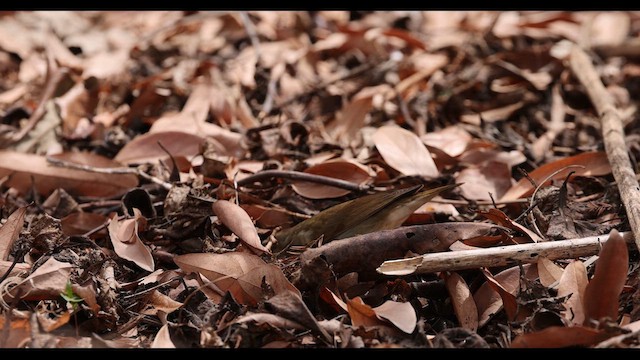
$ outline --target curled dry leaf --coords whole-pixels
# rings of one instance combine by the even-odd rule
[[[53,166],[49,164],[44,156],[8,151],[0,151],[0,178],[10,176],[4,185],[16,188],[20,193],[25,193],[31,190],[33,185],[39,193],[47,195],[58,188],[65,189],[70,195],[80,195],[96,197],[108,197],[117,196],[138,185],[138,180],[136,176],[131,174],[103,174]],[[121,164],[99,155],[86,153],[65,153],[51,156],[55,158],[102,168],[121,167]]]
[[[588,277],[586,269],[582,261],[576,260],[567,265],[559,281],[557,297],[571,296],[565,302],[565,310],[562,315],[574,325],[580,325],[585,321],[584,303],[585,291],[588,284]]]
[[[571,170],[576,172],[571,176],[603,176],[611,173],[611,168],[606,155],[604,152],[589,152],[565,158],[543,165],[528,174],[538,185],[546,178],[556,171],[566,168],[552,176],[551,180],[565,179]],[[510,201],[518,199],[525,196],[529,196],[533,191],[533,187],[528,179],[522,178],[503,195],[499,201]],[[581,167],[566,167],[571,165],[576,165]]]
[[[598,321],[606,317],[616,321],[618,316],[619,298],[627,278],[629,262],[628,251],[626,242],[617,230],[613,229],[610,233],[608,241],[603,245],[599,255],[594,276],[586,287],[584,297],[585,325],[589,324],[593,320]]]
[[[176,301],[156,290],[155,290],[146,298],[147,304],[146,303],[147,308],[141,312],[148,315],[157,315],[159,311],[165,313],[163,314],[168,314],[182,306],[181,302]]]
[[[476,331],[478,327],[478,311],[469,287],[461,276],[454,272],[449,274],[445,274],[445,283],[451,299],[455,314],[461,326],[472,331]]]
[[[156,132],[144,134],[136,137],[125,145],[119,152],[114,159],[125,164],[137,164],[153,162],[162,159],[168,158],[167,154],[158,144],[159,141],[173,156],[183,156],[191,158],[199,154],[200,150],[200,145],[203,141],[202,137],[184,132],[172,131],[166,131],[164,132]]]
[[[114,216],[109,224],[108,229],[111,242],[117,255],[122,258],[131,261],[135,263],[143,269],[152,272],[155,266],[153,258],[150,251],[142,242],[138,235],[139,226],[147,221],[141,215],[139,210],[134,208],[135,218],[119,221]]]
[[[71,274],[72,264],[55,260],[52,256],[47,261],[21,282],[4,295],[4,301],[11,303],[17,298],[24,300],[33,300],[56,299],[60,297],[60,294],[64,292],[67,282]]]
[[[482,268],[481,270],[487,281],[485,284],[487,284],[495,291],[499,294],[502,300],[503,305],[509,321],[515,321],[519,309],[515,295],[505,288],[501,283],[496,280],[493,276],[486,268]],[[515,290],[518,291],[519,287]]]
[[[288,330],[304,330],[308,328],[295,321],[277,315],[266,313],[249,313],[244,315],[237,318],[233,323],[244,323],[253,321],[259,324],[269,324],[277,328]]]
[[[419,138],[413,133],[397,126],[384,126],[377,129],[372,138],[376,147],[387,164],[405,175],[419,175],[429,179],[437,177],[439,172],[428,150]]]
[[[264,252],[269,253],[271,252],[262,245],[261,241],[253,222],[245,210],[239,206],[231,202],[224,200],[218,200],[212,204],[213,213],[217,215],[221,222],[240,238],[241,241],[249,246],[254,250],[257,250],[259,254]]]
[[[280,269],[276,265],[267,264],[258,256],[242,252],[233,252],[224,254],[202,253],[196,253],[181,255],[174,258],[174,262],[185,272],[198,272],[224,291],[229,291],[239,303],[255,305],[263,298],[262,283],[263,278],[276,294],[286,291],[292,291],[299,294],[298,290],[288,281]]]
[[[473,295],[478,311],[478,315],[479,327],[484,326],[489,320],[493,316],[502,308],[503,302],[499,293],[487,282],[484,282]],[[511,294],[516,294],[519,288],[520,280],[520,268],[516,266],[505,270],[492,277],[506,290]],[[538,277],[537,267],[534,265],[527,264],[522,266],[525,271],[525,277],[532,280]]]
[[[510,219],[505,213],[498,209],[490,208],[487,212],[483,211],[479,212],[481,215],[497,224],[524,234],[527,236],[530,241],[534,242],[538,242],[543,241],[537,234],[523,226]]]
[[[347,310],[351,318],[353,325],[357,327],[362,326],[366,327],[371,326],[379,326],[389,322],[405,333],[412,333],[417,323],[417,317],[415,311],[410,303],[403,303],[391,301],[387,301],[378,307],[374,308],[364,303],[360,297],[346,300]]]
[[[5,223],[0,229],[0,260],[7,260],[8,256],[10,253],[14,243],[18,238],[24,224],[24,217],[28,206],[24,206],[17,209],[10,215]]]
[[[341,159],[331,160],[312,166],[303,171],[306,173],[336,178],[358,184],[363,184],[371,180],[371,176],[366,167],[353,161]],[[341,197],[350,193],[351,191],[341,188],[309,182],[295,181],[292,186],[293,190],[300,195],[312,199],[320,199]]]

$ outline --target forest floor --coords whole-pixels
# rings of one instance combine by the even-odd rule
[[[640,344],[640,291],[638,287],[637,209],[640,130],[636,99],[640,89],[640,14],[632,12],[400,11],[368,12],[324,11],[187,12],[179,11],[71,12],[4,12],[0,19],[0,348],[411,348],[636,347]],[[415,208],[393,205],[402,193],[448,185]],[[320,212],[351,199],[363,199],[340,211]]]

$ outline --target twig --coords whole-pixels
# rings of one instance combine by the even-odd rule
[[[601,119],[603,138],[606,153],[627,214],[636,245],[640,250],[640,187],[628,154],[622,120],[614,103],[613,97],[605,88],[587,54],[578,47],[574,46],[571,53],[570,60],[571,69],[586,89],[590,99]]]
[[[253,48],[254,48],[257,60],[259,62],[261,57],[260,46],[260,42],[257,34],[255,30],[255,27],[248,15],[246,11],[240,11],[239,14],[241,20],[246,30],[251,42]]]
[[[352,191],[361,192],[369,190],[371,187],[368,185],[362,185],[340,179],[324,176],[300,172],[283,170],[265,170],[267,171],[262,171],[238,181],[236,186],[245,186],[257,182],[275,177],[280,178],[285,178],[293,180],[307,181],[341,188]]]
[[[454,271],[468,269],[476,269],[482,267],[495,267],[537,262],[540,257],[545,257],[551,260],[560,259],[571,259],[586,256],[596,255],[603,244],[609,239],[609,235],[602,235],[583,238],[564,240],[495,247],[475,250],[465,250],[437,253],[433,253],[407,259],[385,261],[377,270],[379,273],[390,275],[404,275],[445,271]],[[627,242],[631,242],[632,236],[630,232],[620,233]]]
[[[69,70],[65,68],[59,68],[53,72],[53,73],[47,84],[41,99],[36,110],[32,113],[25,126],[11,137],[11,142],[17,142],[23,139],[29,131],[33,129],[38,122],[44,115],[48,101],[53,97],[58,86],[68,72]]]
[[[46,157],[47,161],[51,164],[55,166],[70,168],[72,169],[90,172],[106,174],[134,174],[144,178],[163,187],[164,189],[169,190],[173,187],[173,185],[158,178],[147,174],[141,170],[137,168],[117,167],[119,168],[103,168],[82,164],[72,162],[51,157]]]
[[[560,94],[559,85],[556,84],[553,88],[552,93],[552,100],[550,114],[550,120],[547,124],[547,131],[534,142],[531,146],[531,156],[537,161],[544,159],[545,155],[550,148],[557,135],[563,131],[566,125],[565,122],[565,112],[563,100]]]

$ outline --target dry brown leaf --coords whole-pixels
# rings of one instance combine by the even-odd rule
[[[126,71],[127,63],[131,60],[128,49],[123,49],[111,52],[101,52],[86,59],[84,63],[84,67],[83,78],[87,79],[92,76],[101,79],[107,79],[111,77],[116,76]]]
[[[508,228],[522,233],[526,235],[530,241],[534,242],[538,242],[543,241],[537,234],[523,226],[512,220],[503,212],[500,209],[491,208],[486,211],[479,211],[479,214],[497,224]]]
[[[93,313],[97,316],[101,308],[97,301],[96,294],[95,286],[91,283],[87,285],[83,286],[73,283],[71,285],[73,292],[82,298],[89,307]]]
[[[349,144],[354,137],[364,124],[366,116],[373,107],[373,94],[369,93],[363,94],[361,90],[361,93],[354,96],[352,100],[344,105],[336,120],[328,126],[328,129],[335,139],[345,144]]]
[[[486,281],[478,289],[473,295],[478,311],[478,315],[479,327],[484,326],[492,316],[496,314],[504,305],[499,293],[492,288]],[[503,288],[511,294],[516,294],[519,288],[520,280],[520,269],[516,266],[502,271],[492,277],[501,284]],[[538,277],[537,267],[535,265],[525,264],[523,266],[526,278],[533,280]]]
[[[4,316],[0,316],[0,348],[22,348],[26,346],[31,339],[31,328],[29,318],[15,318],[9,320],[9,325],[5,326],[6,322],[8,318]]]
[[[557,265],[552,261],[545,257],[540,256],[537,262],[537,266],[541,284],[548,287],[560,280],[565,270],[561,267]]]
[[[96,197],[110,197],[120,195],[139,184],[136,176],[131,174],[103,174],[52,166],[47,161],[45,157],[36,155],[7,151],[0,151],[0,178],[11,175],[4,185],[15,188],[23,194],[31,190],[33,185],[42,195],[47,195],[57,188],[65,189],[70,195],[80,195]],[[120,164],[107,158],[95,154],[83,153],[64,153],[52,156],[52,157],[91,166],[104,168],[111,167],[120,167]]]
[[[108,229],[111,242],[117,255],[122,258],[133,262],[143,269],[151,272],[154,271],[155,263],[150,251],[142,242],[138,235],[138,229],[140,225],[144,220],[139,210],[134,208],[135,217],[118,221],[114,216],[109,224]]]
[[[315,333],[320,335],[328,342],[333,341],[333,338],[321,327],[316,319],[299,295],[300,294],[289,291],[284,291],[272,297],[265,302],[265,304],[270,311],[276,314],[299,323],[303,325]]]
[[[46,262],[39,267],[25,279],[4,295],[4,300],[11,303],[12,299],[18,298],[22,300],[33,300],[56,299],[60,297],[60,294],[64,292],[68,280],[71,274],[72,264],[55,260],[52,256]]]
[[[164,324],[160,329],[156,335],[150,347],[153,348],[172,348],[170,349],[176,348],[175,344],[172,341],[170,335],[169,328],[168,324]]]
[[[266,277],[266,281],[273,289],[276,294],[285,291],[299,292],[286,278],[278,266],[266,264],[259,256],[243,252],[233,252],[224,254],[202,253],[195,253],[176,256],[173,261],[184,271],[200,273],[222,290],[231,292],[238,302],[254,305],[262,298],[262,278]]]
[[[513,340],[511,344],[511,348],[557,348],[581,346],[588,346],[593,345],[611,336],[601,331],[589,328],[579,326],[567,327],[552,326],[540,331],[520,335]]]
[[[486,122],[495,122],[505,120],[515,112],[521,108],[525,105],[525,101],[519,101],[519,102],[501,107],[484,111],[479,114],[465,114],[460,116],[460,121],[474,125],[479,126],[481,125],[481,119]]]
[[[460,126],[455,125],[433,132],[431,132],[421,136],[421,140],[427,145],[437,148],[445,152],[448,156],[455,157],[461,155],[466,149],[472,139],[471,135]]]
[[[23,228],[25,214],[28,206],[24,206],[17,209],[10,215],[5,223],[0,229],[0,260],[7,260],[11,252],[14,243],[18,238]]]
[[[306,173],[330,177],[348,181],[358,184],[363,184],[372,180],[372,179],[366,167],[353,161],[341,159],[327,161],[323,163],[312,166],[303,171]],[[350,191],[341,188],[309,182],[299,181],[295,181],[292,186],[293,190],[300,195],[312,199],[320,199],[341,197],[350,193]]]
[[[475,332],[478,327],[478,310],[470,290],[463,278],[457,273],[445,273],[445,283],[450,296],[454,311],[461,327],[462,327]]]
[[[559,281],[557,296],[560,297],[571,295],[565,302],[566,309],[563,313],[565,318],[575,325],[582,325],[585,319],[584,304],[585,291],[588,284],[588,278],[586,269],[582,261],[576,260],[567,265]]]
[[[500,295],[508,320],[512,321],[516,320],[516,316],[518,313],[518,304],[515,295],[505,288],[500,282],[496,280],[490,272],[485,268],[481,268],[482,272],[486,279],[486,283],[495,291]],[[520,287],[516,288],[516,292],[520,289],[518,288]]]
[[[291,216],[285,209],[276,208],[253,204],[243,204],[241,206],[251,218],[255,220],[257,226],[263,228],[274,228],[279,226],[283,226],[291,225],[292,221]]]
[[[362,326],[366,328],[366,327],[383,325],[385,323],[377,317],[374,310],[368,305],[364,303],[360,297],[357,297],[353,299],[347,299],[347,310],[350,317],[353,326],[358,327]]]
[[[200,144],[204,141],[202,137],[184,132],[172,131],[160,132],[147,133],[136,137],[122,148],[114,158],[117,161],[127,164],[139,164],[153,162],[162,159],[167,159],[168,155],[158,144],[159,141],[173,156],[183,156],[189,159],[200,153]]]
[[[151,315],[158,315],[158,312],[163,312],[164,314],[168,314],[182,306],[181,302],[176,301],[156,290],[154,290],[146,300],[147,304],[146,303],[147,308],[141,312],[144,314]]]
[[[249,246],[259,254],[264,253],[270,253],[270,251],[262,245],[260,238],[253,222],[245,210],[233,203],[225,200],[218,200],[212,204],[213,213],[217,215],[219,220],[235,234],[239,237],[242,242]]]
[[[538,184],[557,170],[567,168],[555,174],[551,179],[556,180],[566,178],[570,171],[576,171],[572,176],[601,176],[611,174],[611,169],[605,152],[588,152],[565,158],[543,165],[529,173],[529,176]],[[501,197],[500,202],[515,200],[525,196],[529,196],[534,190],[529,180],[522,178]],[[566,168],[569,165],[583,166],[583,168],[574,167]]]
[[[596,13],[591,24],[589,38],[590,42],[590,46],[594,47],[599,45],[612,46],[621,45],[627,38],[629,34],[631,22],[628,14],[624,12],[610,11],[606,12]]]
[[[40,326],[44,332],[48,333],[68,323],[71,318],[71,312],[65,309],[61,314],[51,311],[44,306],[41,305],[45,304],[41,302],[37,308],[35,313],[37,319]]]
[[[82,235],[103,225],[110,219],[106,216],[98,213],[90,212],[74,212],[61,219],[61,225],[64,234],[69,236],[78,235]],[[97,235],[101,233],[106,234],[103,230],[96,232]]]
[[[233,323],[243,323],[252,321],[261,324],[269,324],[274,327],[287,330],[303,330],[307,329],[306,327],[297,322],[277,315],[266,313],[249,313],[244,315],[237,318]]]
[[[490,200],[493,195],[493,199],[500,198],[511,186],[511,170],[506,164],[499,162],[489,161],[481,164],[482,165],[468,167],[460,171],[455,178],[457,183],[461,183],[460,190],[463,196],[468,199],[479,200]]]
[[[428,150],[419,138],[412,132],[396,126],[384,126],[377,129],[372,138],[376,147],[387,164],[405,175],[419,175],[429,179],[437,177],[439,172]]]
[[[97,104],[97,96],[92,98],[91,94],[86,88],[84,82],[78,82],[69,90],[63,95],[54,99],[54,102],[59,109],[60,118],[62,119],[62,134],[65,138],[72,139],[80,139],[88,137],[94,129],[92,124],[82,126],[82,123],[86,124],[90,123],[87,119]]]
[[[28,89],[27,84],[21,83],[10,89],[0,93],[0,104],[12,104],[16,102],[21,98],[27,93]]]
[[[591,321],[598,321],[606,317],[617,322],[619,303],[619,298],[627,278],[629,262],[628,251],[626,242],[616,229],[610,232],[608,241],[602,246],[596,266],[595,274],[587,286],[584,292],[584,299],[585,325],[591,325]]]

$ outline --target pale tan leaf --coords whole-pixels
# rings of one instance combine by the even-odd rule
[[[557,296],[560,297],[571,295],[565,302],[565,307],[566,309],[563,314],[565,318],[575,325],[580,325],[585,321],[584,302],[585,291],[588,284],[588,278],[586,269],[583,262],[576,260],[567,265],[560,279],[557,290],[558,290]]]
[[[604,152],[587,152],[548,163],[530,172],[529,175],[538,185],[542,186],[541,182],[546,178],[556,171],[565,168],[554,175],[550,179],[565,179],[571,170],[576,172],[571,176],[603,176],[611,173],[611,168],[606,155]],[[529,196],[533,191],[533,187],[528,179],[522,178],[503,195],[499,201],[509,201],[518,199],[525,196]],[[566,167],[570,165],[576,165],[581,167]]]
[[[500,294],[491,287],[488,282],[484,282],[473,295],[478,311],[478,315],[479,327],[484,326],[493,315],[497,314],[499,310],[503,307],[503,302]],[[520,270],[517,266],[506,269],[492,277],[506,290],[511,294],[516,294],[519,288],[520,280]],[[526,278],[533,280],[538,277],[537,266],[525,263],[523,266]]]
[[[72,264],[55,260],[52,256],[46,262],[39,267],[24,280],[5,295],[5,301],[8,301],[7,297],[14,298],[18,298],[24,300],[32,300],[55,299],[59,298],[60,294],[64,292],[67,282],[71,274]]]
[[[519,102],[501,107],[483,111],[479,114],[465,114],[460,116],[460,121],[474,125],[480,126],[481,122],[481,119],[489,123],[507,119],[513,113],[521,108],[525,105],[525,101],[519,101]]]
[[[170,336],[168,324],[164,324],[160,329],[156,335],[151,345],[151,348],[172,348],[170,349],[176,348],[175,344],[172,341]]]
[[[461,327],[468,329],[475,332],[478,327],[478,310],[470,290],[463,278],[457,273],[455,272],[445,275],[445,284],[449,293],[456,317],[457,317]]]
[[[460,126],[454,125],[437,131],[431,132],[421,136],[421,140],[427,145],[438,148],[443,151],[448,155],[454,157],[461,155],[466,149],[472,139],[471,135]]]
[[[377,129],[372,138],[376,147],[387,164],[405,175],[419,175],[429,179],[437,177],[439,172],[428,150],[419,138],[412,132],[396,126],[384,126]]]
[[[53,314],[45,308],[42,307],[43,302],[39,304],[41,305],[37,307],[35,313],[39,324],[43,331],[48,333],[68,323],[71,318],[71,312],[67,310],[60,314],[56,313]]]
[[[0,319],[0,348],[22,348],[26,346],[31,339],[31,328],[29,318],[14,318],[9,320],[7,317],[3,316]],[[9,321],[9,325],[5,327],[6,321]]]
[[[129,50],[127,49],[123,49],[111,52],[101,52],[85,60],[84,65],[85,69],[82,77],[86,79],[93,76],[99,79],[107,79],[122,73],[126,70],[127,62],[130,61]]]
[[[379,319],[389,321],[399,329],[407,334],[411,334],[415,329],[417,322],[417,318],[415,310],[409,302],[397,302],[388,300],[378,307],[373,308],[374,313]]]
[[[456,176],[456,182],[461,183],[460,190],[465,198],[476,200],[491,200],[490,193],[494,199],[499,198],[511,187],[511,170],[506,164],[499,162],[489,161],[479,165],[467,167],[459,172]]]
[[[246,301],[247,304],[254,305],[262,298],[262,278],[265,277],[266,282],[271,286],[276,294],[285,291],[299,292],[286,278],[280,269],[274,265],[266,264],[259,256],[243,252],[233,252],[224,254],[202,253],[195,253],[176,256],[173,261],[184,271],[200,273],[223,291],[230,291],[238,301]]]
[[[120,195],[139,184],[137,176],[130,174],[105,174],[52,166],[47,161],[45,157],[36,155],[7,151],[0,151],[0,178],[11,175],[4,185],[15,188],[23,194],[31,190],[33,185],[42,195],[48,195],[57,188],[65,189],[70,195],[80,195],[96,197],[110,197]],[[121,164],[98,155],[86,153],[64,153],[52,156],[52,157],[81,164],[104,168],[115,167],[121,167]]]
[[[605,12],[596,13],[591,24],[589,40],[592,47],[601,45],[610,46],[615,46],[620,45],[626,40],[629,35],[630,27],[630,19],[628,13],[616,11],[609,11]]]
[[[136,137],[125,145],[118,153],[114,159],[125,164],[139,164],[153,162],[162,159],[167,159],[168,155],[158,144],[159,141],[173,156],[183,156],[189,159],[200,153],[200,145],[203,141],[202,137],[183,132],[172,131],[148,133]]]
[[[541,284],[547,287],[549,287],[553,284],[561,279],[565,270],[561,267],[557,265],[552,261],[545,257],[539,257],[537,262],[537,266]]]
[[[335,178],[352,182],[356,184],[364,184],[372,179],[366,167],[353,161],[340,159],[326,161],[308,168],[303,172],[313,174]],[[335,198],[349,194],[351,191],[341,188],[309,182],[299,181],[294,181],[292,187],[295,192],[302,196],[313,199]]]
[[[515,338],[511,344],[511,348],[553,348],[574,347],[579,346],[584,347],[593,345],[611,336],[601,331],[589,328],[579,326],[569,327],[552,326],[537,332],[523,334]]]
[[[233,203],[225,200],[218,200],[212,204],[213,211],[218,217],[220,221],[239,237],[241,241],[260,253],[270,253],[270,251],[262,245],[261,241],[253,222],[245,210]]]
[[[507,319],[510,321],[516,320],[516,316],[518,311],[518,306],[515,294],[511,293],[511,291],[504,287],[500,282],[496,280],[490,272],[485,268],[480,268],[487,281],[486,282],[491,288],[499,294],[502,300],[503,306],[507,315]],[[517,287],[516,292],[519,291]]]
[[[21,98],[28,92],[28,88],[26,84],[20,83],[10,89],[0,93],[0,104],[12,104],[16,102]]]
[[[91,283],[83,286],[75,283],[72,283],[71,285],[73,292],[82,298],[89,307],[93,313],[97,316],[101,308],[97,301],[96,294],[95,286]]]
[[[127,219],[119,221],[114,217],[109,224],[108,229],[111,242],[117,255],[122,258],[133,262],[143,269],[151,272],[154,271],[155,263],[150,251],[142,242],[138,235],[136,219]]]
[[[305,330],[306,327],[297,322],[277,315],[266,313],[250,313],[239,317],[233,322],[238,323],[244,323],[253,321],[259,324],[269,324],[277,328],[289,330]]]
[[[589,324],[593,320],[598,321],[606,317],[616,321],[618,316],[619,298],[627,278],[629,262],[628,251],[626,242],[616,229],[610,231],[609,239],[602,247],[596,264],[596,268],[594,276],[586,287],[584,297],[585,325]]]
[[[5,223],[0,228],[0,260],[7,260],[11,252],[14,243],[18,238],[23,227],[25,214],[28,206],[24,206],[17,209],[10,215]]]
[[[164,312],[166,315],[181,307],[182,303],[174,300],[158,291],[154,290],[146,299],[147,303],[147,308],[141,312],[144,314],[151,315],[157,315],[159,311]]]

